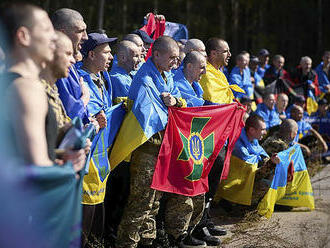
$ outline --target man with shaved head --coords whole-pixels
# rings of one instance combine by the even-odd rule
[[[55,113],[58,126],[59,129],[63,128],[70,120],[66,113],[61,101],[58,95],[58,90],[55,83],[58,79],[63,78],[68,76],[70,67],[75,63],[74,57],[73,46],[71,40],[63,33],[59,31],[56,31],[57,37],[58,37],[55,43],[56,44],[56,48],[53,61],[47,63],[45,68],[41,74],[42,81],[45,85],[48,98],[48,101],[53,108]]]
[[[315,96],[319,95],[318,79],[317,74],[313,69],[312,71],[312,60],[309,56],[305,56],[300,59],[300,62],[299,66],[290,72],[290,76],[293,83],[292,87],[298,95],[303,95],[306,99],[308,96],[309,90],[313,91],[312,92]]]
[[[286,118],[286,112],[285,112],[288,105],[289,100],[288,96],[284,93],[280,93],[277,97],[275,108],[281,120],[287,119]]]
[[[150,188],[151,183],[160,147],[162,142],[165,126],[162,125],[154,131],[149,139],[141,144],[133,151],[131,159],[131,165],[130,194],[118,230],[116,247],[121,248],[136,248],[139,244],[147,247],[151,247],[153,241],[156,237],[155,215],[157,214],[159,207],[159,203],[162,193]],[[152,50],[152,57],[147,60],[141,67],[133,79],[128,95],[129,99],[133,101],[133,109],[137,111],[145,112],[145,117],[146,125],[154,125],[156,116],[163,115],[167,115],[167,107],[172,106],[182,107],[184,102],[180,99],[181,95],[173,81],[171,70],[175,64],[179,53],[179,49],[175,41],[171,38],[167,36],[162,36],[155,41]],[[123,137],[125,142],[129,137],[121,136],[121,131],[117,137],[117,141]],[[158,106],[157,110],[159,113],[155,112],[152,106]],[[153,124],[148,122],[152,118]],[[113,148],[116,149],[116,142]],[[146,112],[145,108],[149,109]],[[148,95],[149,97],[142,97]]]
[[[289,75],[288,73],[283,67],[285,63],[285,58],[281,55],[278,54],[274,56],[272,60],[272,65],[265,71],[264,78],[264,82],[266,86],[271,83],[278,79],[289,79]]]
[[[86,125],[89,121],[89,115],[87,107],[90,97],[88,89],[83,85],[83,80],[79,78],[75,65],[72,65],[70,68],[69,76],[65,78],[59,79],[56,83],[59,93],[60,98],[69,117],[72,119],[75,117],[80,117]],[[54,12],[54,13],[51,19],[56,30],[62,31],[64,33],[71,39],[73,45],[74,53],[75,58],[77,63],[82,57],[80,51],[82,43],[87,40],[86,25],[80,13],[71,9],[63,8]]]
[[[318,141],[322,147],[324,153],[325,152],[329,149],[326,143],[322,137],[309,123],[304,120],[303,119],[303,115],[304,111],[302,107],[297,105],[293,105],[291,109],[291,118],[297,122],[298,128],[298,132],[295,138],[294,142],[299,142],[301,146],[306,153],[307,157],[311,155],[311,151],[309,150],[313,147],[311,147],[310,142],[304,142],[303,137],[306,141],[307,136],[310,135],[314,136]]]
[[[144,59],[146,52],[146,50],[145,50],[143,41],[139,35],[135,34],[128,34],[124,36],[123,41],[125,41],[125,40],[133,42],[140,50],[140,53],[141,59],[145,60]]]
[[[183,247],[200,247],[207,244],[204,241],[198,240],[192,237],[192,231],[198,223],[202,217],[204,209],[205,194],[199,195],[192,197],[171,193],[169,193],[166,198],[165,217],[165,229],[172,245],[180,245]],[[174,76],[174,82],[177,84],[182,96],[186,101],[188,107],[204,106],[204,101],[202,97],[203,92],[198,82],[203,74],[206,72],[206,57],[197,51],[191,51],[186,56],[183,62],[183,69],[179,69]]]
[[[233,94],[237,97],[241,97],[246,96],[250,98],[253,98],[253,86],[251,80],[251,75],[250,71],[248,67],[249,61],[248,55],[245,53],[241,53],[237,55],[236,60],[236,65],[232,70],[229,76],[229,83],[231,84],[235,84],[237,85],[245,91],[245,94],[239,93],[238,93]]]
[[[205,45],[204,44],[201,40],[197,39],[189,39],[186,44],[185,43],[184,50],[185,54],[187,54],[192,51],[197,51],[199,52],[206,57]]]
[[[201,79],[202,75],[206,73],[206,60],[205,56],[201,53],[197,51],[192,51],[188,53],[183,61],[183,68],[177,71],[174,77],[174,81],[177,85],[180,91],[182,96],[186,101],[188,107],[200,106],[204,105],[203,95],[203,91],[199,83],[200,78]]]
[[[117,64],[113,65],[110,72],[110,76],[113,89],[113,99],[114,103],[120,102],[126,98],[127,100],[128,93],[132,80],[130,73],[137,70],[140,62],[141,56],[140,58],[141,51],[136,44],[127,40],[125,40],[120,42],[117,46],[117,54],[116,52],[117,60]]]
[[[267,138],[262,144],[262,146],[269,156],[273,156],[278,153],[289,148],[289,147],[295,143],[293,143],[298,131],[298,126],[295,120],[291,119],[285,119],[281,124],[279,128],[279,131],[274,133],[272,136],[267,137]]]

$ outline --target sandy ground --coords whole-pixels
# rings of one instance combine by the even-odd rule
[[[215,223],[223,225],[229,231],[227,235],[220,237],[223,243],[221,247],[226,248],[255,248],[259,247],[298,248],[302,247],[317,248],[330,247],[330,164],[311,179],[313,187],[315,200],[315,210],[311,212],[301,208],[296,208],[289,212],[275,212],[270,220],[263,219],[259,221],[242,222],[242,219],[226,217],[219,209],[214,209],[213,214]]]

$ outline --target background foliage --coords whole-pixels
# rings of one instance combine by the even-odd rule
[[[167,20],[187,25],[190,37],[198,38],[204,41],[213,36],[222,37],[229,42],[233,56],[244,49],[255,55],[260,48],[266,48],[273,54],[283,54],[286,59],[286,67],[294,66],[299,63],[300,57],[307,55],[313,58],[314,67],[320,62],[323,51],[330,48],[330,31],[326,24],[328,15],[330,11],[330,1],[326,0],[208,0],[201,1],[193,0],[169,0],[165,1],[153,0],[55,0],[31,0],[30,2],[38,5],[47,10],[50,14],[58,8],[67,7],[80,11],[84,17],[90,31],[101,26],[107,31],[108,35],[121,37],[133,30],[140,27],[145,13],[152,12],[165,15]],[[234,64],[234,58],[230,61]],[[102,20],[102,9],[104,17]],[[8,3],[8,0],[1,0]]]

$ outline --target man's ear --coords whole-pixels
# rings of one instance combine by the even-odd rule
[[[18,29],[16,32],[16,42],[19,44],[17,45],[28,46],[31,44],[31,38],[30,31],[25,27],[23,26],[19,28]]]
[[[192,63],[188,63],[187,65],[187,69],[190,71],[191,69],[192,71],[193,65]]]
[[[94,59],[95,55],[93,50],[92,50],[88,52],[88,58],[92,60]]]

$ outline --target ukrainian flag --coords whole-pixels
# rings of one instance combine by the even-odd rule
[[[318,104],[314,95],[312,91],[313,90],[308,90],[308,94],[306,102],[306,109],[308,114],[310,115],[315,112],[317,112],[318,108]]]
[[[114,169],[117,165],[131,154],[134,150],[145,142],[156,133],[165,129],[168,119],[168,111],[161,98],[162,92],[168,92],[179,99],[181,95],[177,87],[175,87],[171,73],[164,72],[166,78],[166,82],[153,63],[151,57],[147,62],[143,64],[133,79],[128,96],[133,102],[131,110],[127,113],[114,143],[110,156],[110,160],[111,168]]]
[[[251,205],[251,202],[254,184],[255,176],[258,166],[257,162],[253,164],[245,161],[233,155],[230,160],[230,171],[227,179],[222,181],[219,186],[218,190],[215,196],[215,201],[217,202],[222,198],[231,202],[244,205]]]
[[[125,114],[125,110],[123,108],[121,103],[105,110],[105,112],[107,119],[107,127],[101,129],[97,135],[93,139],[91,148],[89,165],[88,170],[88,174],[84,176],[83,185],[83,193],[82,204],[90,204],[92,205],[100,203],[104,201],[106,185],[107,179],[111,169],[108,158],[108,153],[111,146],[119,129]]]
[[[313,210],[314,208],[314,200],[312,187],[307,169],[300,146],[297,144],[288,149],[277,154],[281,161],[275,168],[275,174],[271,186],[269,190],[258,206],[258,213],[268,218],[272,216],[275,204],[284,205],[294,207],[307,207]],[[290,163],[293,163],[294,171],[293,181],[287,183],[288,170]]]

